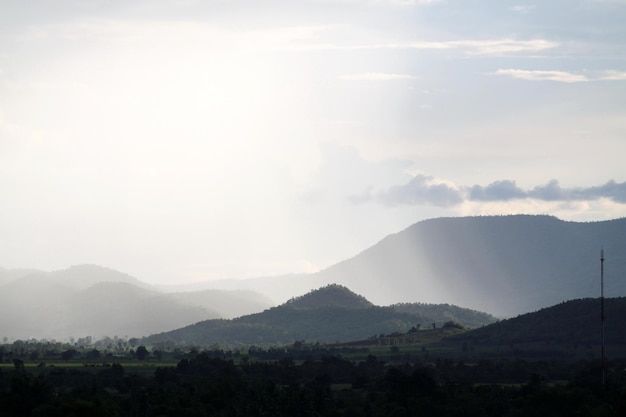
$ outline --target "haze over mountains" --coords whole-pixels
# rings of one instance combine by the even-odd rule
[[[168,330],[211,318],[231,318],[263,310],[273,305],[272,301],[260,294],[242,290],[208,290],[195,293],[164,293],[128,275],[110,269],[92,265],[81,265],[58,271],[46,272],[28,270],[14,271],[3,270],[0,276],[5,284],[0,286],[0,337],[17,338],[56,338],[61,339],[88,335],[97,338],[105,336],[141,336]]]
[[[401,302],[447,303],[487,312],[502,317],[508,317],[550,306],[566,300],[598,296],[600,289],[600,249],[605,248],[606,295],[612,297],[626,295],[626,218],[586,223],[564,221],[552,216],[512,215],[432,219],[417,223],[400,232],[391,235],[352,258],[332,266],[316,274],[219,283],[221,288],[237,288],[244,285],[271,296],[279,301],[289,299],[295,291],[302,293],[332,283],[341,284],[362,295],[377,305],[386,305]]]
[[[550,216],[515,215],[436,219],[419,222],[400,232],[389,236],[354,257],[317,273],[253,279],[207,282],[205,289],[193,291],[165,292],[123,273],[100,267],[85,265],[54,272],[0,269],[0,328],[5,336],[12,338],[63,338],[71,336],[126,336],[139,337],[183,327],[204,320],[218,318],[228,319],[256,313],[318,288],[335,283],[346,287],[379,306],[403,303],[451,304],[504,317],[525,313],[573,299],[599,296],[600,248],[605,247],[605,295],[610,298],[626,294],[626,219],[584,223],[566,222]]]

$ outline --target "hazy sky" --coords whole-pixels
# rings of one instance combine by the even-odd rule
[[[104,264],[155,284],[314,271],[354,255],[390,234],[426,218],[463,215],[526,213],[552,214],[567,220],[600,220],[626,216],[626,0],[547,0],[543,1],[469,0],[152,0],[0,1],[0,267],[53,270],[84,263]]]

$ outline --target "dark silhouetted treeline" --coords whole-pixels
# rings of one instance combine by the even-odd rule
[[[158,368],[151,374],[133,372],[117,362],[97,370],[72,367],[27,369],[20,360],[15,360],[12,368],[0,368],[0,414],[10,416],[129,416],[189,416],[456,416],[475,417],[508,416],[624,416],[626,412],[626,361],[612,361],[607,364],[605,389],[600,382],[600,370],[598,362],[482,361],[471,365],[450,359],[391,366],[371,355],[365,361],[355,362],[336,356],[325,356],[315,360],[295,361],[287,354],[274,361],[253,361],[246,355],[233,359],[225,358],[222,351],[199,352],[191,351],[174,366]]]

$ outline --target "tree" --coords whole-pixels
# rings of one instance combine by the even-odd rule
[[[87,359],[98,359],[102,356],[101,355],[100,351],[96,349],[89,350],[86,354]]]
[[[61,353],[61,355],[62,359],[66,361],[70,360],[79,355],[79,352],[75,349],[70,349]]]
[[[15,370],[20,371],[24,370],[24,363],[21,359],[15,358],[14,357],[13,362]]]
[[[145,346],[141,345],[143,346],[139,346],[136,351],[136,355],[139,360],[143,360],[147,357],[149,353]]]
[[[464,328],[462,325],[456,322],[452,321],[448,321],[443,324],[443,328],[448,329],[452,329],[452,328],[456,329],[460,329],[463,330]]]

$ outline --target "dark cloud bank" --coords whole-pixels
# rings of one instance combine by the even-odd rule
[[[545,185],[535,187],[529,190],[525,190],[517,186],[516,182],[511,180],[496,181],[486,186],[476,185],[470,187],[462,186],[457,188],[446,184],[433,182],[433,177],[422,175],[418,175],[405,185],[392,187],[377,194],[373,194],[369,191],[362,195],[352,197],[353,202],[363,202],[375,200],[390,205],[414,205],[429,204],[442,207],[450,207],[466,201],[492,202],[519,199],[533,199],[545,201],[588,201],[606,198],[617,203],[626,204],[626,182],[620,183],[611,180],[603,185],[590,187],[564,188],[560,186],[557,180],[552,180]]]

